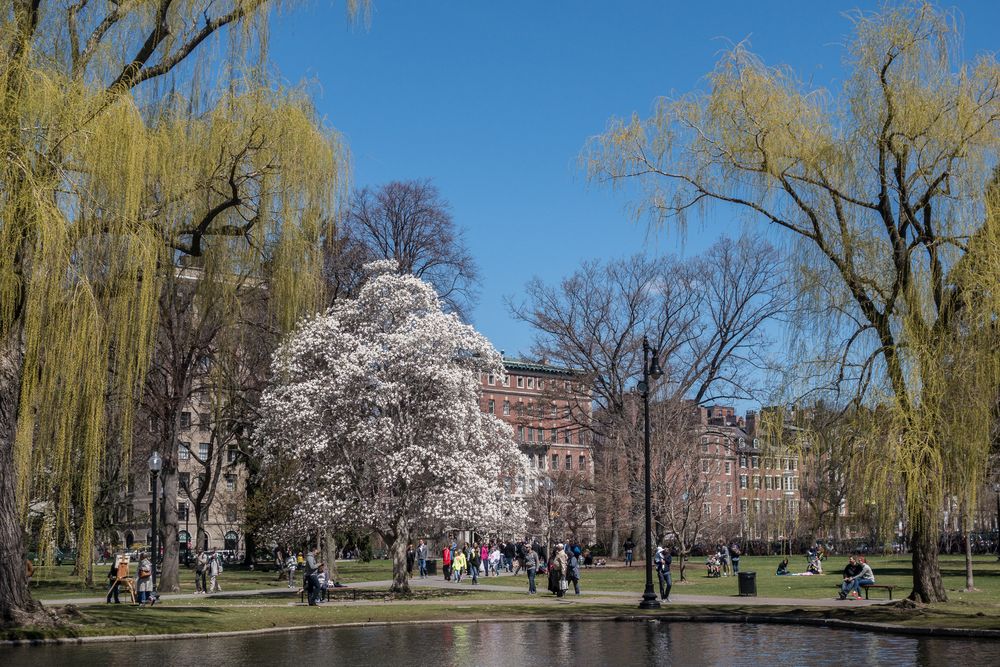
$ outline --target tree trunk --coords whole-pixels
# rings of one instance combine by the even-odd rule
[[[616,561],[619,557],[619,552],[620,538],[619,527],[617,519],[613,519],[612,522],[611,541],[610,550],[610,558]]]
[[[162,527],[163,539],[162,543],[163,553],[162,568],[159,583],[159,590],[166,592],[180,592],[179,554],[177,501],[178,481],[178,475],[176,465],[172,465],[168,471],[165,464],[162,479],[164,497],[161,510],[163,518]]]
[[[933,509],[923,508],[922,516],[914,517],[911,523],[911,537],[913,589],[908,599],[925,603],[948,601],[941,577],[938,556],[938,533]]]
[[[40,610],[40,605],[32,599],[27,581],[21,523],[16,500],[16,490],[17,484],[13,452],[20,396],[20,383],[24,360],[21,342],[20,327],[15,325],[0,347],[0,626],[19,625]]]
[[[966,571],[966,586],[965,591],[970,592],[975,591],[972,555],[971,539],[970,530],[972,522],[966,506],[963,515],[962,520],[964,539],[965,565]]]
[[[382,535],[392,553],[393,565],[393,581],[390,591],[397,593],[409,594],[410,590],[406,562],[406,552],[409,541],[409,527],[404,519],[398,519],[393,537]]]
[[[338,575],[336,563],[336,554],[337,552],[334,534],[329,528],[324,528],[323,532],[322,551],[322,555],[323,561],[326,565],[327,572],[330,579],[335,582],[338,580]]]

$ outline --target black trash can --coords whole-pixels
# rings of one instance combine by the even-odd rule
[[[739,572],[738,576],[739,596],[750,597],[757,597],[756,584],[756,572]]]
[[[428,575],[437,575],[437,559],[426,559],[425,563],[426,565],[426,571]]]

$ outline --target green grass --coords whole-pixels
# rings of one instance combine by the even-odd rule
[[[740,571],[755,571],[758,597],[818,599],[835,597],[834,586],[842,582],[842,572],[847,562],[847,557],[831,557],[824,562],[825,575],[805,576],[776,576],[775,571],[781,557],[746,557],[741,558]],[[978,592],[965,593],[965,559],[959,556],[942,556],[941,563],[945,586],[952,601],[972,601],[991,604],[1000,604],[1000,562],[993,556],[981,556],[974,559],[975,584]],[[583,569],[581,573],[581,588],[586,591],[643,591],[645,572],[642,562],[631,568],[616,567]],[[738,591],[737,580],[731,577],[709,578],[705,576],[706,568],[701,560],[689,562],[686,570],[687,582],[679,583],[679,570],[675,559],[673,570],[674,592],[687,595],[736,595]],[[878,584],[893,584],[899,587],[895,595],[905,597],[912,588],[910,559],[907,555],[869,558]],[[526,586],[525,576],[503,576],[496,578],[482,579],[484,583],[521,587]],[[802,556],[790,558],[790,567],[793,572],[803,572],[806,562]]]
[[[106,595],[105,576],[110,566],[95,566],[96,585],[88,588],[81,578],[72,576],[73,565],[36,567],[31,589],[34,597],[41,600],[96,597]],[[236,565],[225,569],[220,578],[220,583],[225,591],[255,590],[272,588],[276,591],[287,591],[287,581],[283,576],[279,581],[277,572],[248,571]],[[345,582],[364,582],[391,578],[391,563],[387,561],[373,561],[367,562],[350,561],[338,564],[338,580]],[[180,577],[181,593],[195,592],[194,570],[182,566]],[[301,577],[296,576],[296,582],[301,586]]]

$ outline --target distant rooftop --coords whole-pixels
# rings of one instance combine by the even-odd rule
[[[547,363],[543,360],[535,361],[530,361],[522,359],[504,358],[503,362],[506,369],[510,371],[516,370],[529,372],[544,373],[555,375],[577,375],[585,373],[582,369],[578,369],[555,366]]]

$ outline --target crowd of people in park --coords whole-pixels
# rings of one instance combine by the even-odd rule
[[[499,576],[503,574],[518,575],[523,572],[527,578],[529,595],[537,594],[537,576],[543,575],[547,576],[547,589],[558,597],[563,597],[571,587],[576,595],[580,594],[581,570],[595,564],[589,549],[571,540],[556,543],[550,553],[546,546],[535,540],[511,541],[496,541],[460,544],[453,539],[445,543],[440,553],[441,573],[445,581],[460,583],[464,579],[474,585],[479,583],[480,577]],[[422,539],[415,549],[411,547],[407,553],[407,565],[411,567],[410,551],[421,578],[429,576],[427,563],[431,558],[431,551]]]
[[[742,552],[738,544],[734,542],[730,544],[720,542],[713,551],[709,552],[706,561],[707,577],[715,577],[734,576],[739,573],[740,563]]]

